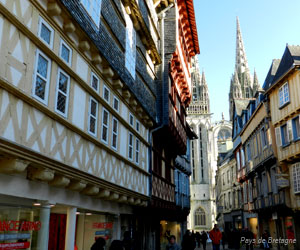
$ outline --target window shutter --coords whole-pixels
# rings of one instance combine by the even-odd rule
[[[288,136],[287,141],[290,142],[293,140],[293,136],[292,125],[292,120],[288,120],[287,123],[287,129],[288,131],[287,132]]]
[[[267,131],[267,136],[269,144],[270,145],[272,145],[272,140],[270,127]]]
[[[275,129],[276,140],[277,146],[282,146],[281,133],[281,129],[282,128],[278,127],[276,128]]]

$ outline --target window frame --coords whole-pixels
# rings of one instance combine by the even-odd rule
[[[72,64],[72,48],[61,38],[60,39],[59,55],[60,57],[70,68]],[[63,45],[70,51],[69,56],[69,62],[66,61],[62,56],[62,47]]]
[[[262,149],[265,149],[266,148],[268,144],[266,131],[265,127],[262,127],[260,130],[260,136],[262,147]]]
[[[111,134],[112,132],[111,146],[113,149],[118,150],[118,137],[119,123],[117,118],[115,117],[113,117],[112,120],[112,129]],[[116,138],[116,144],[115,146],[113,145],[114,139],[114,135]],[[117,125],[115,126],[117,127],[115,132],[114,129],[114,123],[115,121]]]
[[[98,124],[97,126],[98,120],[98,107],[99,105],[97,100],[91,96],[90,95],[89,104],[88,121],[88,133],[96,137],[97,137],[97,130]],[[91,130],[90,132],[90,119],[91,115],[95,120],[95,132],[94,134]],[[92,115],[91,112],[91,104],[93,100],[96,104],[96,116]]]
[[[119,99],[115,96],[113,96],[113,109],[117,111],[117,113],[120,109],[120,103]],[[117,101],[117,108],[115,108],[115,101]]]
[[[109,104],[110,104],[110,91],[108,87],[104,84],[103,85],[103,91],[102,96],[105,101]],[[108,92],[108,99],[105,98],[105,90],[109,91]]]
[[[292,123],[293,139],[295,141],[300,140],[300,131],[299,132],[299,134],[297,134],[297,127],[296,122],[298,121],[299,126],[299,130],[300,130],[300,116],[295,116],[297,117],[292,118]]]
[[[135,163],[138,164],[140,163],[140,141],[137,137],[135,141]]]
[[[102,115],[101,130],[101,141],[106,144],[108,144],[109,138],[109,111],[103,107],[102,111]],[[107,130],[106,131],[106,135],[107,139],[105,141],[103,138],[103,132],[104,128],[103,130],[104,126]],[[107,118],[107,124],[102,123],[104,122],[104,113],[106,112],[108,117]]]
[[[130,131],[128,134],[128,159],[132,161],[133,159],[133,144],[134,138],[132,133]],[[130,138],[132,138],[132,142],[130,144]],[[130,154],[130,148],[131,150],[131,157]]]
[[[298,162],[292,165],[292,174],[293,188],[294,194],[299,194],[300,192],[300,162]],[[295,183],[297,187],[296,189],[295,187]],[[297,169],[295,173],[295,171],[296,167]]]
[[[49,92],[51,73],[51,64],[52,62],[41,50],[37,49],[36,52],[35,65],[34,70],[33,85],[32,92],[32,96],[39,101],[46,105],[48,105]],[[36,80],[38,75],[43,80],[47,81],[46,82],[45,93],[45,98],[43,99],[39,97],[39,96],[35,94],[36,86]],[[44,59],[46,59],[48,61],[47,70],[47,79],[46,79],[37,72],[38,64],[38,59],[40,54]]]
[[[134,117],[130,112],[129,114],[129,123],[131,127],[134,127]],[[131,123],[131,119],[132,117],[132,121]]]
[[[287,81],[279,88],[278,92],[279,108],[281,108],[290,103],[289,86],[288,81]],[[286,98],[285,94],[287,94],[287,100],[284,99]],[[281,100],[281,93],[282,95],[282,103]],[[287,89],[284,88],[287,86]]]
[[[37,34],[41,41],[45,44],[51,49],[53,49],[54,34],[54,30],[48,22],[46,21],[45,20],[42,16],[39,16],[38,27],[38,34]],[[41,36],[41,32],[42,24],[43,24],[49,29],[51,33],[50,34],[50,43],[48,44]]]
[[[136,131],[139,132],[140,132],[140,123],[136,118]]]
[[[97,93],[99,93],[100,85],[100,79],[92,70],[91,74],[90,83],[91,88]],[[96,78],[98,82],[97,88],[96,90],[93,86],[93,77],[95,77]]]
[[[56,84],[55,97],[55,112],[56,112],[66,118],[67,118],[68,114],[68,110],[69,104],[68,106],[69,101],[69,97],[70,81],[71,80],[69,75],[63,70],[60,68],[58,68]],[[62,92],[66,97],[66,104],[65,113],[64,113],[57,109],[57,105],[58,97],[59,92]],[[60,75],[61,73],[66,76],[68,80],[67,83],[67,91],[65,95],[60,89],[59,91],[59,81]]]

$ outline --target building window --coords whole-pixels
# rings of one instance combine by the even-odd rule
[[[244,182],[243,189],[243,200],[245,205],[248,201],[248,197],[247,193],[248,189],[248,186],[246,182]]]
[[[297,118],[292,119],[293,136],[293,139],[296,140],[300,139],[300,116],[295,117]]]
[[[104,100],[108,103],[110,102],[110,92],[108,88],[104,85],[103,86],[103,96]]]
[[[133,128],[134,124],[134,118],[132,114],[129,114],[129,123]]]
[[[240,155],[239,150],[236,155],[236,158],[238,170],[241,168],[240,163]]]
[[[113,101],[113,108],[117,111],[119,111],[119,99],[118,98],[114,96]]]
[[[127,14],[125,14],[126,28],[126,39],[125,58],[125,66],[130,73],[133,78],[135,79],[136,56],[136,33],[131,19],[129,15]]]
[[[97,75],[92,72],[91,75],[91,82],[90,84],[93,89],[97,92],[99,91],[100,80],[99,79]]]
[[[253,195],[252,190],[253,192],[252,184],[253,183],[249,182],[248,187],[249,202],[253,202]]]
[[[117,150],[118,133],[118,120],[114,117],[113,116],[112,123],[112,148],[113,148]]]
[[[52,27],[41,17],[39,19],[39,23],[38,36],[40,37],[42,41],[52,49],[53,47],[53,43],[54,31]]]
[[[293,175],[293,179],[294,193],[300,193],[300,164],[299,162],[295,164],[294,164],[292,169]]]
[[[260,131],[261,138],[262,148],[266,147],[268,142],[267,143],[267,138],[265,129],[263,126]]]
[[[276,181],[276,167],[272,167],[270,170],[271,176],[271,182],[272,190],[273,194],[277,194],[278,192],[278,187]]]
[[[230,183],[230,170],[228,170],[227,173],[227,183]]]
[[[72,49],[65,43],[63,39],[61,39],[60,44],[60,56],[67,64],[67,65],[71,66],[72,56]]]
[[[287,103],[289,102],[289,89],[288,82],[286,82],[281,88],[280,86],[279,93],[279,107],[281,107]]]
[[[109,114],[107,110],[103,108],[102,117],[102,136],[101,138],[103,142],[108,143],[108,135],[109,119]]]
[[[136,131],[139,132],[140,130],[140,122],[136,120]]]
[[[98,103],[94,98],[90,97],[89,104],[89,111],[88,128],[88,132],[93,135],[96,136],[97,134],[97,127],[98,109]]]
[[[198,208],[195,212],[195,226],[205,226],[206,224],[206,217],[205,212],[202,208]]]
[[[80,2],[84,7],[89,15],[92,19],[96,25],[98,27],[99,27],[100,21],[101,2],[101,1],[102,0],[81,0]]]
[[[246,98],[250,98],[250,92],[249,87],[246,87],[245,90],[245,94]]]
[[[223,183],[223,187],[225,184],[225,173],[223,173],[222,175]]]
[[[241,152],[241,160],[242,166],[240,167],[244,167],[245,165],[245,159],[244,150],[242,147]]]
[[[248,143],[246,147],[247,157],[248,162],[251,161],[251,156],[252,158],[251,154],[251,150],[250,143]]]
[[[136,139],[136,143],[135,154],[135,161],[138,165],[139,163],[139,155],[140,147],[140,143],[139,139]]]
[[[289,144],[292,138],[292,127],[291,120],[288,121],[288,122],[280,127],[281,133],[281,140],[282,146],[285,146]]]
[[[35,68],[33,92],[33,96],[40,101],[45,104],[47,104],[48,100],[48,95],[50,78],[51,64],[51,62],[49,58],[44,54],[41,51],[37,50],[36,63]]]
[[[56,112],[57,112],[65,117],[67,117],[68,105],[69,92],[70,78],[66,73],[59,68],[58,71],[58,76],[56,90],[56,97],[55,108]]]
[[[133,134],[131,133],[129,133],[129,137],[128,150],[128,157],[131,161],[133,158]]]

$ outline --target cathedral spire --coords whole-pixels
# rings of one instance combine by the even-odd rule
[[[255,70],[254,68],[254,72],[253,85],[253,97],[257,91],[261,89],[260,83],[259,83],[257,75]]]
[[[205,75],[204,70],[202,71],[201,84],[202,85],[208,86],[207,85]]]
[[[236,17],[237,26],[236,37],[236,61],[235,68],[239,74],[244,73],[245,71],[249,72],[248,63],[246,56],[245,50],[242,37],[240,26],[239,19],[240,18]]]

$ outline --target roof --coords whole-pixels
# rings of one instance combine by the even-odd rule
[[[246,110],[249,102],[251,100],[247,99],[248,100],[242,99],[236,99],[234,100],[236,113],[239,116],[241,116],[243,110]]]
[[[191,31],[193,39],[194,46],[195,52],[195,54],[200,54],[199,44],[198,39],[197,29],[195,15],[193,0],[185,0],[188,11],[188,16],[191,29]]]
[[[276,83],[280,78],[288,72],[291,68],[292,67],[296,65],[300,65],[300,46],[288,45],[287,45],[281,60],[276,73],[270,87]]]
[[[274,79],[274,77],[277,71],[281,60],[279,59],[273,59],[272,62],[271,66],[265,80],[263,85],[263,89],[266,90],[270,87]]]

